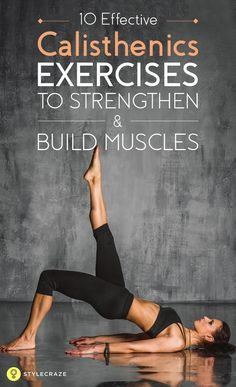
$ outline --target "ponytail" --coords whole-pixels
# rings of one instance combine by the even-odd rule
[[[207,354],[217,355],[226,354],[230,354],[234,352],[236,348],[233,344],[225,342],[215,342],[211,343],[207,342],[205,342],[201,345],[201,349],[203,348]]]

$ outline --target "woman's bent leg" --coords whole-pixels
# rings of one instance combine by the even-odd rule
[[[124,287],[118,286],[90,274],[84,273],[78,271],[60,270],[47,270],[42,272],[37,289],[37,293],[47,294],[51,294],[54,290],[75,299],[84,301],[88,303],[102,316],[109,319],[119,319],[126,318],[129,308],[133,299],[133,295]]]
[[[30,316],[27,324],[24,330],[19,337],[12,341],[0,347],[0,350],[4,352],[7,351],[13,351],[25,349],[30,349],[35,348],[35,340],[37,331],[42,321],[50,309],[52,304],[52,296],[48,295],[39,294],[35,294],[31,309]]]
[[[131,304],[133,300],[133,296],[126,288],[113,284],[95,276],[85,273],[73,271],[55,270],[49,270],[42,272],[37,289],[37,293],[52,295],[54,290],[74,299],[78,299],[88,303],[102,316],[109,319],[121,319],[126,318]]]
[[[35,297],[32,306],[29,320],[22,334],[16,339],[7,344],[0,347],[2,351],[7,351],[34,348],[36,334],[40,324],[50,309],[52,302],[53,291],[57,291],[71,298],[82,300],[88,303],[102,316],[109,319],[125,319],[127,315],[133,300],[133,296],[126,288],[113,284],[95,276],[85,273],[72,271],[54,270],[46,270],[41,273]]]
[[[26,333],[31,336],[35,337],[35,336],[40,325],[43,320],[44,319],[51,308],[53,300],[53,299],[52,295],[48,295],[40,294],[36,293],[33,302],[31,310],[29,319],[25,329],[24,328],[24,333]]]

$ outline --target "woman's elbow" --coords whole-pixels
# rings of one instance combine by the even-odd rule
[[[156,343],[156,345],[153,345],[152,350],[157,353],[159,352],[163,352],[170,353],[181,351],[185,348],[185,344],[182,340],[178,340],[174,339],[176,340],[167,341],[166,343]]]
[[[173,345],[173,351],[171,352],[176,352],[181,351],[185,349],[185,342],[182,340],[175,340],[175,343]]]

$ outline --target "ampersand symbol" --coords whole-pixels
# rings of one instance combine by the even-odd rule
[[[114,127],[118,127],[116,128],[121,127],[122,127],[121,122],[120,123],[121,118],[120,115],[115,115],[113,123]]]

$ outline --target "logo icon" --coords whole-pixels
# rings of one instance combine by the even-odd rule
[[[6,375],[9,380],[14,382],[20,379],[21,375],[21,372],[19,368],[15,367],[10,367],[7,371]]]

